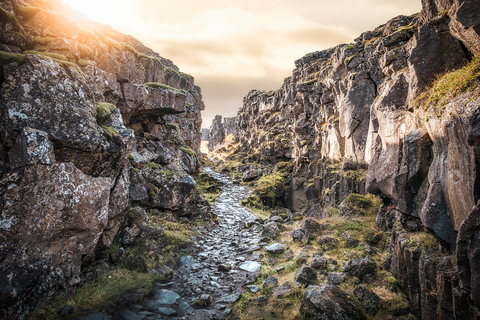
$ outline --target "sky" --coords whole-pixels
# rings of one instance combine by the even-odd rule
[[[164,57],[173,61],[181,70],[194,76],[196,85],[201,87],[206,109],[202,112],[203,122],[202,127],[208,128],[217,113],[225,117],[235,116],[245,97],[251,89],[274,90],[279,89],[285,78],[291,75],[295,61],[310,52],[326,49],[342,43],[350,43],[363,32],[374,28],[401,14],[409,15],[421,11],[421,0],[212,0],[63,0],[74,8],[84,13],[93,20],[109,25],[121,32],[135,37]]]

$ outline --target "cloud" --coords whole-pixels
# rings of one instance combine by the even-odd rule
[[[416,13],[421,9],[420,0],[260,0],[175,0],[65,0],[82,4],[84,9],[94,8],[93,2],[111,6],[111,11],[93,12],[94,18],[99,19],[120,31],[134,36],[166,58],[171,59],[183,71],[193,75],[197,84],[201,86],[206,108],[203,114],[205,127],[209,127],[214,114],[235,115],[244,97],[252,89],[278,89],[294,67],[294,62],[308,52],[325,49],[341,43],[349,43],[362,32],[373,29],[396,15]]]

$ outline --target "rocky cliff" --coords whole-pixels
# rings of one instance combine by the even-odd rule
[[[91,21],[54,0],[1,0],[0,5],[0,143],[0,318],[21,317],[30,311],[38,301],[53,294],[59,288],[72,291],[81,280],[82,274],[92,261],[109,257],[106,251],[115,239],[121,245],[135,240],[143,230],[137,225],[128,224],[126,218],[131,206],[141,213],[151,209],[161,210],[177,216],[191,215],[190,204],[196,195],[195,182],[190,175],[199,168],[201,113],[204,108],[200,88],[194,85],[193,77],[180,71],[171,61],[160,56],[133,38],[122,34],[108,27]]]
[[[209,141],[208,148],[210,153],[221,144],[225,139],[228,135],[236,136],[237,132],[236,117],[227,117],[223,119],[221,115],[217,115],[212,122],[210,129]]]
[[[246,157],[240,167],[245,181],[284,168],[287,162],[293,163],[291,178],[275,180],[275,191],[259,195],[263,203],[270,206],[284,205],[295,211],[302,211],[312,216],[325,217],[327,208],[338,206],[349,193],[373,193],[381,196],[384,204],[377,217],[378,227],[391,230],[390,259],[385,266],[397,277],[401,288],[407,295],[418,317],[424,319],[448,319],[477,318],[480,305],[479,256],[478,240],[480,232],[479,208],[475,207],[480,195],[478,170],[480,161],[478,137],[480,108],[479,90],[480,62],[480,3],[474,0],[423,0],[423,11],[417,15],[397,17],[372,31],[365,32],[352,43],[308,54],[298,60],[292,74],[277,91],[251,91],[237,115],[237,138]],[[410,247],[415,232],[423,230],[433,233],[440,243],[435,254],[429,254],[420,247]],[[215,127],[210,134],[215,137]]]

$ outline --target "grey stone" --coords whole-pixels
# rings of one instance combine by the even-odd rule
[[[263,288],[270,288],[276,286],[278,283],[278,279],[274,277],[269,276],[265,281],[263,284]]]
[[[162,289],[155,295],[155,299],[158,304],[163,305],[171,305],[175,303],[181,297],[177,293],[171,290]]]
[[[259,287],[255,285],[249,285],[246,287],[250,292],[255,293],[259,291]]]
[[[254,261],[246,261],[240,265],[239,269],[249,272],[257,272],[260,270],[261,266],[262,265],[258,262]]]
[[[329,283],[333,285],[337,285],[341,284],[344,280],[346,276],[346,274],[344,273],[333,272],[328,275]]]
[[[265,247],[265,249],[268,253],[277,254],[283,253],[285,249],[283,245],[279,243],[274,243],[270,245]]]
[[[313,282],[317,280],[317,272],[311,267],[305,264],[303,265],[302,265],[300,269],[296,272],[295,279],[296,282],[304,285],[308,285],[313,283]]]

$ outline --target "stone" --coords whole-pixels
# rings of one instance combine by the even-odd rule
[[[230,264],[220,264],[218,267],[218,271],[223,272],[229,272],[231,269],[232,268]]]
[[[321,233],[325,228],[326,227],[314,219],[312,218],[306,218],[302,224],[300,229],[305,230],[305,232],[310,236],[316,236],[321,235]]]
[[[296,282],[307,286],[311,284],[317,280],[317,272],[311,267],[305,264],[304,263],[297,271],[295,275],[295,280]]]
[[[180,297],[175,291],[171,290],[164,289],[160,289],[155,295],[155,299],[158,304],[161,305],[171,305],[175,304]]]
[[[285,250],[284,246],[282,244],[278,243],[274,243],[265,247],[266,252],[273,254],[280,254],[284,252]]]
[[[328,262],[327,259],[321,256],[315,256],[312,261],[311,266],[316,269],[325,268],[328,266]]]
[[[328,279],[329,283],[333,285],[337,285],[341,284],[344,280],[346,276],[346,274],[345,273],[333,272],[328,275]]]
[[[216,301],[218,303],[228,303],[232,304],[236,302],[240,297],[243,292],[242,290],[237,289],[235,292],[229,295],[223,296]]]
[[[368,315],[375,315],[379,311],[381,299],[377,294],[364,285],[360,285],[355,288],[353,293],[362,306],[365,311]]]
[[[262,236],[264,236],[270,239],[274,239],[278,237],[280,233],[281,227],[277,222],[270,222],[263,225]]]
[[[272,293],[274,297],[284,297],[290,295],[292,292],[292,285],[289,283],[285,283],[281,285],[274,287]]]
[[[334,319],[357,320],[362,320],[367,318],[363,311],[355,306],[347,295],[336,286],[324,284],[317,286],[312,286],[307,289],[304,295],[300,309],[303,319],[327,320]]]
[[[249,285],[246,287],[250,292],[255,293],[259,291],[259,287],[255,285]]]
[[[366,257],[359,259],[353,259],[348,262],[345,266],[345,272],[362,280],[365,275],[374,273],[375,272],[377,268],[377,264],[376,263],[370,256],[366,256]]]
[[[203,294],[199,296],[195,302],[196,305],[201,307],[205,307],[211,304],[213,300],[212,296],[211,296],[207,294]]]
[[[260,270],[261,266],[262,265],[258,262],[254,261],[246,261],[240,265],[239,268],[240,269],[249,272],[257,272]]]
[[[259,252],[254,252],[250,258],[250,260],[255,261],[257,261],[262,260],[264,256],[263,253]]]
[[[167,316],[172,316],[177,314],[177,311],[169,307],[159,307],[157,311],[161,314]]]
[[[308,236],[306,235],[306,231],[302,229],[298,228],[298,229],[293,230],[292,235],[293,240],[296,241],[300,241],[306,243],[308,242]]]
[[[310,257],[311,256],[306,253],[302,252],[299,252],[295,258],[295,262],[300,265],[305,264]]]
[[[276,286],[278,283],[278,279],[275,277],[268,276],[263,284],[263,288],[270,288]]]
[[[191,314],[194,310],[188,303],[184,302],[180,302],[178,306],[177,312],[179,317],[182,317]]]

